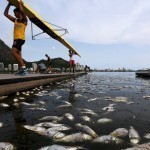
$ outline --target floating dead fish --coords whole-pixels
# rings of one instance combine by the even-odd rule
[[[28,108],[31,110],[37,110],[42,111],[46,111],[46,109],[45,108],[41,108],[37,107],[35,108]]]
[[[12,101],[17,102],[18,102],[18,99],[15,99]]]
[[[42,105],[44,105],[47,104],[43,101],[39,101],[39,103]]]
[[[107,118],[103,118],[101,119],[100,119],[96,122],[100,124],[112,123],[114,121],[111,119]]]
[[[128,98],[126,97],[117,97],[111,101],[118,102],[123,102],[127,103],[128,102]]]
[[[14,150],[15,148],[12,144],[5,142],[0,142],[0,150]]]
[[[111,133],[109,134],[115,137],[124,137],[128,135],[128,130],[124,128],[119,128],[115,130]]]
[[[38,120],[43,121],[57,121],[55,122],[63,120],[63,117],[53,116],[48,116],[44,117]]]
[[[9,107],[9,105],[4,103],[0,103],[0,107],[7,108]]]
[[[73,105],[69,102],[67,101],[60,101],[62,102],[69,105]]]
[[[81,116],[80,118],[84,121],[86,122],[90,122],[92,120],[87,116]]]
[[[41,150],[86,150],[84,148],[80,147],[77,146],[77,147],[64,146],[60,145],[51,145],[53,146],[48,146],[38,149]]]
[[[80,94],[75,94],[74,96],[75,98],[82,97],[82,95]]]
[[[26,98],[22,97],[19,97],[20,100],[24,100]]]
[[[63,96],[59,96],[55,99],[61,99],[62,97]]]
[[[65,108],[72,107],[72,104],[68,104],[64,105],[61,105],[56,107],[56,109],[59,108],[57,109],[61,108]]]
[[[149,100],[150,100],[150,96],[143,96],[144,99]]]
[[[0,122],[0,127],[1,129],[4,125],[4,124]]]
[[[93,140],[92,143],[96,143],[105,144],[114,144],[112,143],[121,144],[123,141],[121,139],[114,137],[110,135],[104,135],[99,137],[98,137]]]
[[[56,130],[47,130],[43,132],[37,132],[41,135],[43,135],[53,139],[59,139],[64,137],[65,135],[65,134],[60,132]]]
[[[68,120],[73,121],[74,120],[74,116],[73,115],[69,113],[65,113],[65,115],[64,115]]]
[[[140,140],[140,137],[137,131],[131,126],[129,132],[129,138],[131,143],[134,144],[138,144]]]
[[[15,94],[18,96],[21,94],[18,92]]]
[[[92,137],[89,135],[82,133],[74,133],[76,134],[72,134],[64,137],[56,141],[58,142],[71,143],[85,142],[86,141],[92,140]]]
[[[138,145],[132,148],[123,149],[126,150],[150,150],[150,143],[146,143],[144,144]]]
[[[77,124],[75,125],[76,129],[77,129],[82,132],[92,136],[93,137],[97,137],[98,136],[95,132],[95,131],[91,129],[91,128],[86,125]]]
[[[32,104],[24,102],[21,102],[22,105],[29,106],[38,106],[36,104]]]
[[[71,127],[63,125],[61,126],[53,127],[46,130],[49,131],[62,131],[71,130]]]
[[[87,100],[90,102],[97,100],[99,98],[94,98],[92,99]]]
[[[46,128],[54,127],[58,127],[59,125],[59,127],[64,125],[62,124],[58,124],[50,122],[43,122],[45,123],[40,123],[35,125],[35,126],[40,127],[48,127]]]
[[[130,105],[134,103],[135,102],[129,101],[131,102],[127,102],[128,105]]]
[[[36,126],[24,125],[23,127],[29,130],[37,132],[42,132],[46,131],[46,129],[42,127]]]
[[[146,133],[144,136],[144,138],[149,139],[150,139],[150,133]]]

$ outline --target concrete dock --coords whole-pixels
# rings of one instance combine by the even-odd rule
[[[83,75],[87,74],[86,73],[80,72],[81,73],[68,74],[70,73],[56,74],[29,74],[25,76],[19,76],[12,74],[0,74],[0,96],[8,95],[11,94],[22,91],[31,89],[36,87],[45,85],[49,84],[53,82],[57,82],[68,79],[76,77]]]

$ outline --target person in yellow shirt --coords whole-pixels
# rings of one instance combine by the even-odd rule
[[[21,0],[19,0],[19,7],[14,9],[14,14],[16,18],[12,17],[14,16],[9,15],[9,8],[10,10],[11,3],[8,3],[8,4],[4,12],[4,14],[10,21],[14,22],[14,40],[12,48],[11,53],[13,56],[17,61],[19,63],[20,69],[17,74],[18,75],[26,75],[27,71],[26,73],[26,68],[24,62],[22,58],[22,54],[21,51],[22,47],[25,42],[25,31],[27,24],[28,20],[27,17],[24,12],[23,7],[23,1]]]

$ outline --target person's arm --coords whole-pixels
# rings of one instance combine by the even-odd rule
[[[8,14],[11,4],[9,2],[4,12],[4,14],[7,18],[13,22],[15,22],[15,18],[12,16]]]
[[[19,0],[19,8],[21,12],[23,19],[23,20],[27,25],[28,20],[27,17],[24,12],[23,5],[23,1],[21,0]]]

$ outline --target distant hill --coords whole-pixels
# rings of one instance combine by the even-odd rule
[[[1,39],[0,41],[0,62],[3,62],[5,66],[5,67],[9,65],[7,64],[12,64],[17,63],[15,59],[13,58],[11,54],[11,50],[10,47],[8,47]],[[55,68],[63,68],[61,67],[65,68],[68,68],[69,66],[69,62],[61,58],[55,58],[53,59],[52,60],[52,67]],[[41,63],[45,63],[43,64],[47,65],[47,60],[42,59],[43,60],[36,61],[35,63],[39,64]],[[24,60],[27,67],[31,67],[33,62],[28,62],[25,60]]]

